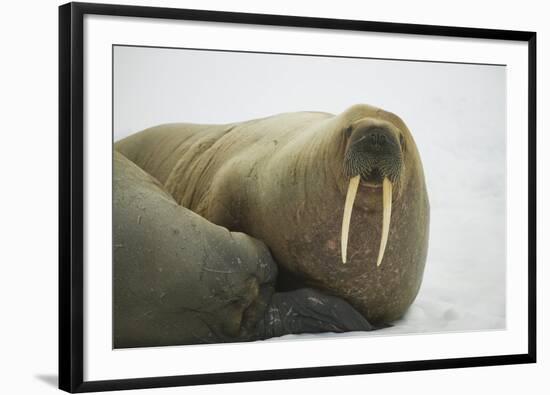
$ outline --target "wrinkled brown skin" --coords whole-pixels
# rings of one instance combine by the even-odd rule
[[[402,316],[414,300],[420,287],[427,254],[429,227],[429,205],[421,160],[412,136],[403,121],[394,114],[366,105],[355,105],[339,115],[313,112],[288,113],[241,123],[223,125],[170,124],[154,127],[128,137],[118,142],[116,148],[143,169],[157,178],[179,203],[213,222],[234,231],[241,231],[266,242],[280,268],[292,274],[300,283],[346,299],[372,323],[388,323]],[[368,187],[361,182],[353,210],[348,247],[348,263],[341,263],[340,236],[345,196],[349,180],[343,174],[342,165],[348,137],[347,128],[363,118],[372,118],[390,123],[401,131],[405,137],[404,160],[399,185],[394,188],[391,224],[388,242],[381,266],[376,266],[381,234],[382,210],[382,189]]]

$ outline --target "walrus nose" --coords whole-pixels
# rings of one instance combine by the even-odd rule
[[[379,129],[375,129],[367,132],[366,136],[365,141],[367,149],[378,152],[390,148],[391,144],[391,138],[388,133],[384,131]]]

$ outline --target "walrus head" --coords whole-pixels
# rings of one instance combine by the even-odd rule
[[[403,169],[405,146],[403,134],[396,126],[389,122],[372,118],[363,118],[347,127],[346,132],[347,142],[344,155],[343,172],[345,179],[349,181],[344,209],[341,238],[341,246],[342,262],[346,263],[347,247],[351,214],[357,191],[361,182],[375,193],[381,188],[381,194],[383,211],[382,228],[379,252],[377,262],[377,266],[381,265],[389,233],[394,186],[399,186]]]

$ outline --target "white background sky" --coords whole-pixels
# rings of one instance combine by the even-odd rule
[[[505,94],[505,67],[499,66],[301,56],[117,46],[115,50],[114,79],[114,134],[116,140],[150,126],[171,122],[226,123],[251,119],[284,112],[309,110],[339,113],[355,103],[368,103],[396,113],[404,119],[417,142],[423,161],[431,204],[431,225],[430,246],[424,282],[419,296],[404,320],[385,332],[392,333],[503,328],[505,324]]]

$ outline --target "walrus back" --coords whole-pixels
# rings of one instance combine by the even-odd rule
[[[183,203],[181,197],[184,192],[174,190],[177,186],[167,186],[170,178],[174,178],[174,171],[181,173],[183,168],[187,169],[196,165],[212,167],[214,156],[218,157],[222,155],[226,159],[240,155],[245,151],[262,151],[266,146],[274,141],[285,141],[284,135],[293,135],[296,128],[300,129],[314,122],[333,117],[332,114],[317,112],[300,112],[296,113],[288,113],[231,124],[202,124],[180,123],[165,124],[149,128],[120,140],[115,143],[114,148],[134,163],[157,179],[171,191],[179,203]],[[224,140],[223,154],[214,150],[216,143]],[[185,181],[178,173],[178,182]],[[276,128],[280,129],[278,135],[273,133]],[[197,185],[191,183],[191,188],[196,189]]]
[[[209,148],[234,125],[206,125],[182,123],[174,123],[155,126],[129,136],[115,143],[115,150],[119,152],[164,184],[179,160],[191,147],[198,144],[193,151],[196,155],[200,155]]]

